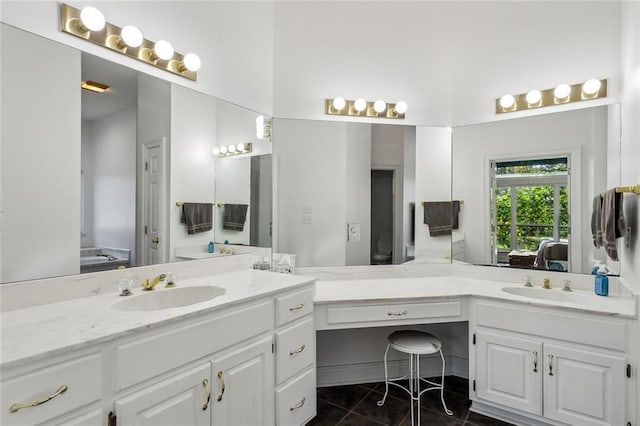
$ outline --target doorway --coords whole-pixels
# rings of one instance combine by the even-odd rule
[[[395,174],[395,170],[387,170],[371,169],[371,241],[370,260],[372,265],[387,264],[393,263],[394,220],[394,196]]]

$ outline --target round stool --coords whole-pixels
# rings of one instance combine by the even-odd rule
[[[424,332],[411,330],[402,330],[391,333],[388,337],[388,344],[384,356],[385,380],[385,392],[382,400],[377,402],[377,406],[382,406],[385,402],[388,392],[390,384],[398,387],[409,393],[411,400],[411,425],[420,425],[420,398],[423,393],[432,390],[440,390],[440,397],[444,410],[447,415],[453,415],[453,413],[448,409],[444,400],[444,388],[445,360],[441,348],[442,344],[440,340],[432,334]],[[433,382],[420,377],[420,363],[419,356],[431,354],[439,352],[442,362],[442,371],[440,383]],[[390,348],[410,355],[409,366],[409,371],[407,375],[401,377],[388,379],[387,357]],[[395,382],[409,378],[409,388]],[[415,424],[414,405],[417,405],[417,422]],[[425,382],[428,386],[421,390],[421,382]]]

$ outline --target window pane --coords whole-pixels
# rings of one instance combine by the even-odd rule
[[[496,191],[496,223],[497,245],[498,250],[511,250],[510,236],[511,222],[511,188],[498,188]]]
[[[517,187],[517,208],[516,212],[517,222],[516,230],[518,242],[517,249],[524,250],[536,250],[542,238],[553,238],[554,210],[553,212],[554,196],[554,190],[553,186],[530,186],[530,187]]]

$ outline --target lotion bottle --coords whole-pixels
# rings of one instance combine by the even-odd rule
[[[214,251],[214,245],[213,241],[210,241],[208,245],[208,253],[213,253]]]
[[[602,296],[608,296],[609,287],[608,284],[608,278],[607,274],[609,269],[604,265],[602,263],[599,267],[595,276],[595,294]]]

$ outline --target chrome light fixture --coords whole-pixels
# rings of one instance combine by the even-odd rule
[[[560,84],[553,89],[539,90],[532,90],[526,93],[518,94],[517,95],[507,94],[499,98],[495,99],[495,110],[496,114],[518,111],[569,103],[600,98],[607,96],[607,79],[591,79],[584,82],[571,85],[564,83]]]
[[[166,39],[155,42],[145,39],[139,29],[131,25],[121,28],[106,21],[103,14],[94,7],[88,6],[80,10],[63,3],[61,7],[61,31],[78,37],[141,61],[158,68],[191,80],[197,81],[197,72],[201,66],[200,58],[196,54],[192,53],[185,55],[175,52],[173,47]]]
[[[336,97],[325,100],[325,114],[330,115],[336,115],[362,117],[371,117],[395,119],[404,119],[408,106],[405,101],[400,101],[396,103],[388,103],[381,99],[374,101],[367,101],[362,98],[358,98],[354,100],[346,100],[342,97]]]

